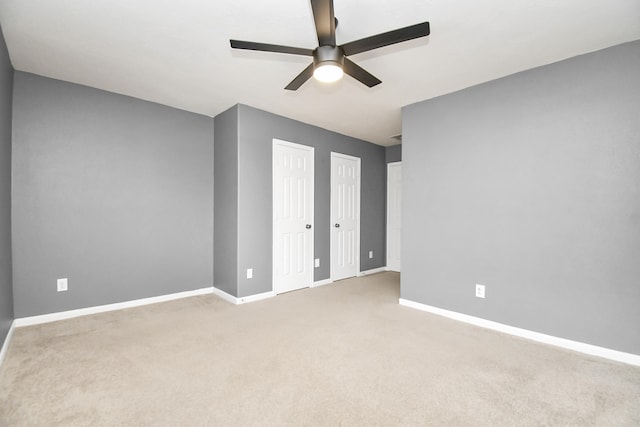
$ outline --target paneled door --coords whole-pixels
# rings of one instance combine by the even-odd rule
[[[277,294],[308,287],[313,283],[313,246],[314,160],[314,148],[275,139],[273,143],[273,256],[274,292]]]
[[[402,175],[402,169],[401,162],[396,162],[387,164],[387,260],[387,269],[393,271],[401,272],[401,213],[402,195],[401,191]]]
[[[333,281],[339,280],[357,275],[360,267],[359,257],[360,211],[360,158],[337,153],[331,153],[331,275]]]

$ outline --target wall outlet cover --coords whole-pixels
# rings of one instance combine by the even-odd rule
[[[485,298],[485,286],[480,284],[476,284],[475,293],[476,297],[481,298]]]
[[[253,277],[253,270],[254,269],[250,268],[248,269],[247,270],[247,274],[246,272],[247,279],[252,279]]]
[[[68,279],[66,278],[59,278],[61,279],[57,279],[57,292],[61,292],[69,290],[68,289]]]
[[[319,259],[315,259],[314,264],[316,268],[319,267],[320,267],[320,259],[318,258]]]
[[[373,257],[373,251],[369,251],[369,259],[372,259]]]

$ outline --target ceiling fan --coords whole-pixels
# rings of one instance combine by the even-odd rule
[[[334,15],[333,0],[311,0],[311,3],[319,45],[316,49],[310,49],[270,44],[235,40],[229,40],[232,48],[312,56],[314,61],[289,83],[284,89],[291,90],[296,90],[312,76],[321,81],[330,82],[340,79],[344,72],[369,87],[377,86],[381,81],[346,57],[351,55],[429,35],[430,31],[429,21],[368,37],[336,46],[335,32],[338,22]]]

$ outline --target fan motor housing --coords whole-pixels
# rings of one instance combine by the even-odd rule
[[[324,45],[326,46],[320,46],[316,48],[313,54],[313,58],[314,68],[322,64],[334,63],[341,68],[343,68],[344,62],[344,53],[340,47],[334,46]]]

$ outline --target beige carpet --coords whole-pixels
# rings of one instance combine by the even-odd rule
[[[234,307],[214,296],[204,296],[17,329],[0,372],[0,422],[11,426],[182,425],[248,426],[253,425],[368,425],[448,425],[463,426],[569,425],[640,426],[640,369],[523,340],[399,306],[399,275],[384,273],[291,293],[254,303]]]

